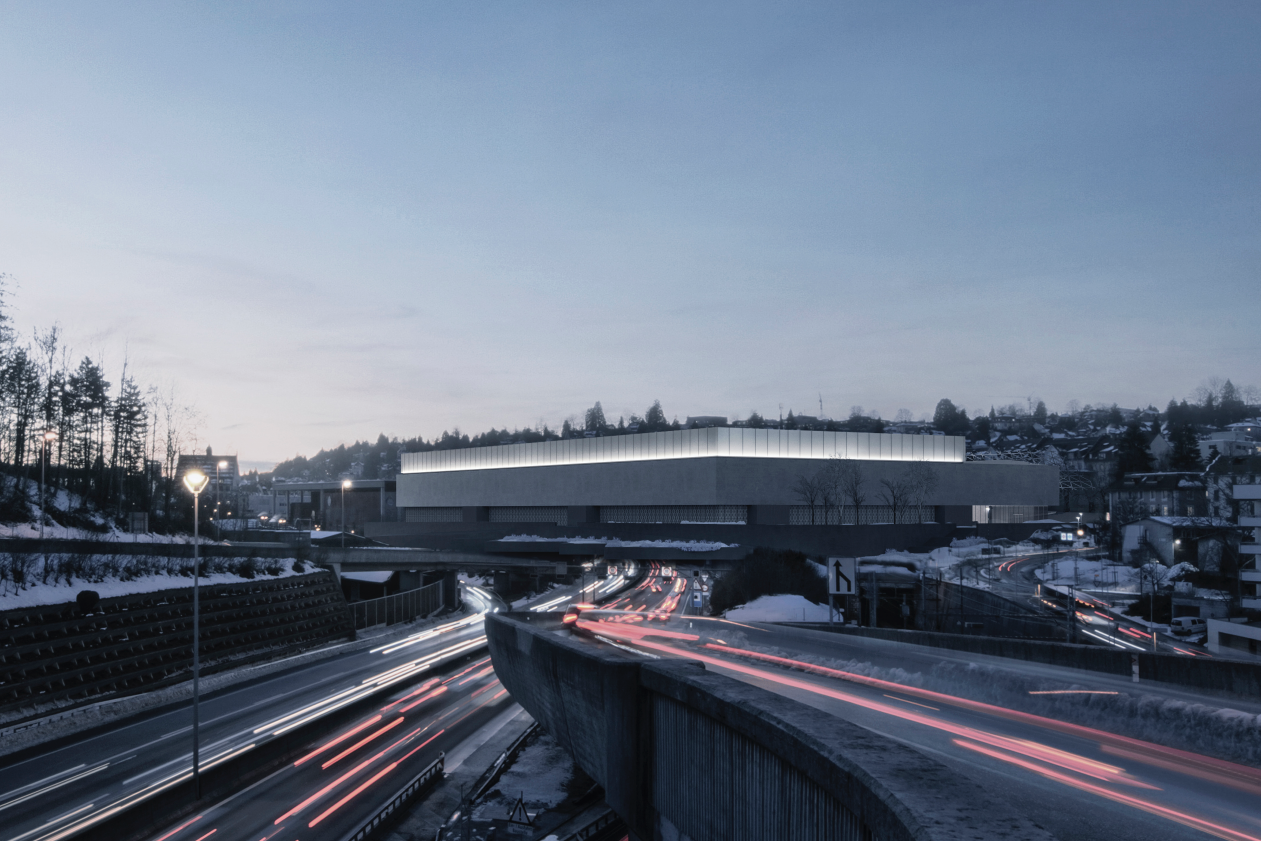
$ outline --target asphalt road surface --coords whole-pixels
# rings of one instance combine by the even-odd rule
[[[132,808],[191,777],[192,753],[190,707],[182,706],[122,722],[69,744],[0,766],[0,838],[10,841],[58,841],[93,827],[119,809]],[[304,722],[330,713],[384,686],[411,686],[443,663],[463,657],[484,645],[483,616],[478,612],[387,643],[369,651],[359,650],[335,656],[217,693],[201,702],[200,763],[202,769],[255,748],[262,742]],[[476,611],[495,609],[492,595],[474,588],[466,590],[466,598]]]
[[[1112,733],[1063,719],[1035,715],[942,692],[920,689],[917,677],[938,667],[966,669],[970,663],[999,667],[1019,677],[1035,677],[1069,689],[1035,690],[1061,693],[1058,702],[1088,704],[1104,693],[1140,693],[1156,704],[1163,700],[1218,705],[1253,715],[1261,714],[1261,703],[1215,699],[1184,690],[1094,673],[780,626],[691,617],[662,619],[651,604],[633,614],[585,610],[573,625],[576,634],[590,638],[597,634],[657,655],[674,655],[704,662],[706,667],[785,695],[903,743],[940,762],[1016,808],[1060,838],[1095,841],[1201,839],[1214,837],[1239,841],[1261,840],[1261,770]],[[874,679],[857,663],[905,672],[894,679]],[[824,667],[807,661],[825,657],[844,667]],[[653,635],[666,629],[684,637]]]

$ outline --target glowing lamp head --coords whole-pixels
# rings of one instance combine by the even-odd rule
[[[226,460],[222,460],[217,463],[217,467],[220,469],[225,469],[228,467],[228,463]]]
[[[351,480],[347,479],[343,480],[341,484],[343,489],[349,489],[352,484]]]
[[[42,433],[42,437],[44,441],[49,442],[58,439],[58,433],[55,431],[47,430]]]
[[[187,489],[195,495],[200,494],[205,488],[208,482],[208,476],[201,471],[195,469],[187,472],[184,477],[183,481]]]

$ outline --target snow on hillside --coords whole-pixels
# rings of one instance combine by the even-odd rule
[[[101,599],[192,587],[193,582],[191,576],[157,574],[144,576],[129,580],[107,579],[97,582],[77,581],[68,585],[64,580],[44,584],[36,581],[24,589],[13,592],[11,582],[6,592],[0,592],[0,611],[74,602],[79,592],[85,590],[95,591]],[[282,564],[277,575],[257,574],[250,579],[237,573],[221,572],[202,575],[200,582],[202,586],[243,583],[247,581],[290,577],[295,575],[309,573],[310,569],[295,573],[291,560]]]
[[[782,622],[828,622],[828,607],[810,602],[800,595],[770,595],[761,597],[745,605],[726,611],[725,618],[735,621]]]

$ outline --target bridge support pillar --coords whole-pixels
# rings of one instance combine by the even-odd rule
[[[445,573],[442,578],[443,584],[443,605],[445,609],[451,610],[455,610],[459,608],[461,600],[458,579],[458,575],[456,570],[450,570]]]

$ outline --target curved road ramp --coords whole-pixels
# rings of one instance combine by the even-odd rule
[[[1052,836],[935,761],[910,748],[795,701],[681,661],[635,657],[610,647],[571,637],[556,615],[514,614],[489,614],[485,628],[496,674],[515,699],[574,756],[576,762],[604,787],[607,801],[638,838],[689,841],[739,841],[743,839],[793,839],[797,841],[978,841],[982,839],[1048,839]]]

